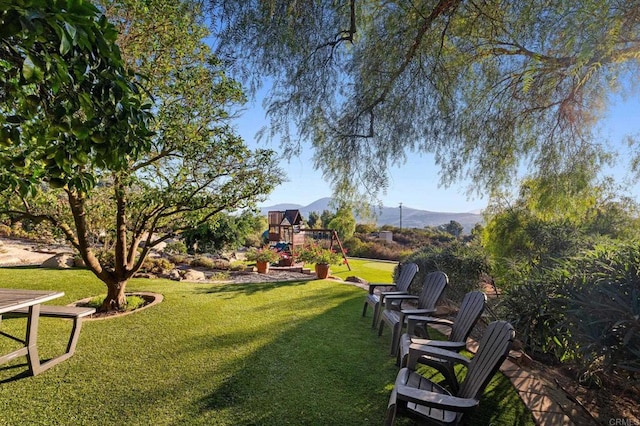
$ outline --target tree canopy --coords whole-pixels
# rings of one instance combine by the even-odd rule
[[[0,146],[0,187],[18,189],[22,194],[35,191],[39,182],[46,181],[53,186],[85,190],[94,186],[96,181],[92,168],[123,169],[149,147],[149,134],[150,104],[144,104],[135,78],[127,72],[115,42],[117,35],[115,27],[107,21],[91,3],[81,1],[37,0],[26,2],[4,1],[0,2]]]
[[[266,102],[271,123],[268,135],[281,138],[283,147],[293,153],[308,141],[315,149],[315,165],[330,180],[336,193],[349,195],[353,189],[377,195],[385,190],[389,165],[400,165],[412,151],[434,153],[444,185],[467,177],[478,191],[492,190],[511,182],[513,176],[525,166],[534,178],[593,167],[608,159],[603,144],[595,139],[592,131],[611,93],[636,87],[639,79],[626,77],[637,74],[640,49],[640,7],[639,3],[610,0],[536,2],[440,0],[417,2],[250,0],[210,1],[220,35],[218,51],[234,64],[238,72],[256,86],[268,79],[274,82]]]
[[[48,103],[38,104],[33,115],[18,121],[13,119],[12,100],[24,101],[37,86],[20,89],[30,94],[25,97],[15,91],[0,92],[0,118],[11,124],[16,121],[22,140],[0,150],[0,160],[9,159],[18,151],[28,154],[24,167],[7,167],[1,172],[10,179],[21,180],[26,166],[40,173],[23,185],[29,191],[18,191],[4,180],[5,213],[51,224],[62,230],[67,240],[77,249],[91,271],[107,285],[107,296],[102,309],[119,309],[125,303],[124,292],[127,281],[139,269],[150,250],[161,242],[207,221],[218,213],[252,206],[280,182],[282,174],[276,163],[274,151],[261,149],[251,150],[228,124],[228,118],[244,100],[241,85],[226,76],[221,63],[204,42],[208,34],[197,2],[188,0],[106,0],[98,3],[100,9],[77,0],[72,2],[53,2],[54,11],[49,12],[44,2],[35,1],[27,11],[17,8],[24,16],[9,38],[17,47],[12,46],[2,38],[2,48],[27,52],[12,65],[21,64],[22,74],[6,80],[19,88],[23,87],[32,44],[64,63],[57,52],[66,50],[65,38],[76,33],[78,53],[72,52],[66,63],[73,64],[76,56],[83,58],[84,68],[57,68],[53,59],[43,68],[43,76],[53,68],[54,80],[41,83],[45,95],[56,95],[55,81],[72,82],[92,78],[95,83],[84,91],[84,86],[65,88],[62,106],[81,108],[59,110],[51,104],[55,118],[70,124],[70,128],[47,133],[53,126]],[[100,234],[107,234],[114,261],[107,263],[101,260],[94,243]],[[81,36],[73,14],[67,14],[76,7],[88,16],[81,22],[89,29],[97,28],[95,38]],[[44,15],[57,30],[42,32],[28,21]],[[152,107],[154,120],[147,123],[144,103]],[[118,99],[114,116],[108,102],[112,97]],[[10,9],[1,16],[7,19],[14,14]],[[35,129],[45,131],[43,141]],[[58,156],[71,159],[58,164]],[[103,152],[103,144],[113,151]]]

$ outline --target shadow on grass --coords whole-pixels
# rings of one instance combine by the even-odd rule
[[[296,287],[305,285],[312,281],[308,280],[302,280],[300,281],[266,282],[260,283],[250,283],[218,284],[208,287],[200,287],[196,289],[196,293],[217,294],[227,296],[230,298],[239,295],[251,296],[257,293],[264,292],[290,287]]]
[[[0,373],[4,376],[6,372],[10,372],[11,370],[18,369],[23,370],[16,374],[6,378],[0,379],[0,384],[8,383],[27,378],[31,376],[28,370],[28,363],[24,362],[25,363],[16,364],[5,366],[0,367]]]
[[[381,424],[385,416],[388,399],[397,371],[393,358],[388,356],[388,332],[378,338],[376,331],[370,328],[370,319],[360,316],[361,294],[352,292],[347,298],[320,294],[303,300],[311,306],[328,306],[325,311],[313,316],[287,319],[287,324],[270,340],[239,360],[223,364],[229,373],[204,397],[199,400],[194,408],[205,418],[213,412],[224,417],[223,424],[256,424],[265,425],[298,424],[329,425],[340,424],[358,425]],[[522,425],[533,424],[530,414],[522,404],[507,379],[503,378],[484,397],[481,404],[482,408],[467,420],[475,425],[506,424]],[[225,336],[224,340],[231,349],[233,340],[251,338],[244,333],[234,336]],[[261,292],[275,287],[273,283],[259,285]],[[227,288],[219,292],[234,294],[237,290]],[[242,285],[240,291],[247,291],[254,284]]]

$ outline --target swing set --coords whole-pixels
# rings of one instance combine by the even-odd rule
[[[269,225],[268,234],[268,239],[270,244],[287,245],[289,251],[295,255],[296,249],[303,246],[308,237],[322,244],[330,250],[334,250],[334,245],[336,245],[340,252],[349,271],[352,271],[345,251],[336,231],[332,229],[322,228],[301,228],[302,218],[299,210],[287,210],[283,211],[272,211],[268,212],[268,221]]]

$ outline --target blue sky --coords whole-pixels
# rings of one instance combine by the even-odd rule
[[[401,167],[396,167],[390,170],[390,183],[386,194],[380,194],[383,205],[390,207],[397,206],[401,203],[406,207],[432,211],[451,212],[467,212],[480,210],[486,206],[487,200],[483,198],[468,198],[466,194],[467,182],[461,182],[446,188],[439,187],[438,169],[431,155],[414,155]],[[306,205],[320,198],[331,196],[331,190],[328,183],[323,180],[321,172],[313,169],[311,160],[313,153],[308,145],[299,156],[281,164],[289,180],[274,190],[261,206],[269,206],[281,203],[291,203]],[[640,133],[640,101],[637,97],[625,100],[617,96],[608,109],[600,126],[601,136],[620,149],[621,166],[609,172],[615,176],[617,182],[623,183],[629,178],[625,161],[629,156],[624,137]],[[248,101],[245,112],[235,121],[235,128],[250,146],[256,146],[256,134],[267,122],[261,99]],[[636,184],[631,187],[629,194],[640,202],[640,185]],[[278,152],[279,148],[275,142],[271,147]]]

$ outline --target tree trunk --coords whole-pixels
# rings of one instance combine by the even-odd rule
[[[126,303],[125,290],[127,281],[113,282],[107,282],[107,295],[99,311],[105,311],[122,310],[126,307]]]

